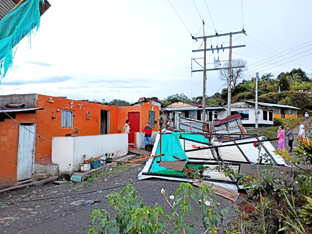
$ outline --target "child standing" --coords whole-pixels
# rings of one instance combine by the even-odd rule
[[[151,141],[152,130],[149,123],[147,121],[146,127],[144,129],[144,134],[145,134],[144,136],[145,150],[147,150],[147,146],[152,144]]]

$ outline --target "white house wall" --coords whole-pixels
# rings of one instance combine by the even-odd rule
[[[69,174],[73,172],[73,170],[77,168],[78,164],[82,163],[84,159],[83,155],[86,155],[86,159],[90,159],[92,157],[99,157],[105,155],[106,153],[112,155],[113,152],[115,157],[125,156],[128,152],[128,134],[108,134],[106,135],[87,136],[77,137],[53,137],[52,142],[52,162],[58,164],[59,168],[60,174]]]
[[[73,170],[74,149],[74,138],[76,137],[53,137],[52,140],[52,163],[58,164],[59,166],[59,170],[61,174],[68,173],[72,172]]]
[[[233,107],[232,106],[231,111],[238,111],[236,112],[243,111],[249,111],[249,120],[242,120],[242,123],[246,125],[247,124],[251,124],[249,125],[255,124],[255,108],[237,108]],[[269,125],[273,125],[273,117],[271,122],[270,120],[269,122],[269,115],[268,118],[267,116],[268,120],[263,120],[263,109],[260,109],[259,107],[258,112],[259,110],[258,119],[258,124]]]

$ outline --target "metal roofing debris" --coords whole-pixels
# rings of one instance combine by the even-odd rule
[[[268,107],[275,107],[282,108],[293,109],[300,110],[300,108],[286,105],[282,105],[278,104],[268,103],[258,102],[258,105]],[[247,103],[251,104],[255,104],[255,102],[251,101],[244,101]]]
[[[237,114],[230,116],[218,121],[212,124],[215,126],[223,124],[227,122],[229,122],[233,120],[240,119],[241,117],[241,115],[240,114]]]
[[[0,20],[16,6],[20,1],[21,0],[0,0]],[[41,1],[40,6],[40,13],[41,15],[45,13],[49,8],[52,5],[46,0],[45,0],[43,4]]]
[[[36,110],[42,110],[45,108],[8,108],[0,107],[0,113],[5,113],[20,112],[24,112]]]
[[[211,187],[211,188],[215,193],[219,195],[235,202],[239,196],[239,193],[230,189],[214,184],[206,182],[207,181],[200,181],[194,180],[193,185],[200,187],[203,185],[201,184],[205,184]]]
[[[207,183],[218,190],[218,194],[232,200],[237,199],[237,194],[238,188],[236,179],[231,176],[227,176],[221,171],[217,170],[217,167],[221,165],[226,164],[234,170],[241,173],[241,165],[265,165],[264,162],[259,161],[259,153],[258,148],[255,148],[253,144],[256,141],[261,142],[261,153],[267,154],[272,160],[275,165],[280,166],[287,166],[282,158],[274,153],[274,148],[271,143],[264,138],[252,137],[225,142],[205,143],[199,143],[194,140],[184,138],[181,134],[179,142],[184,151],[188,161],[186,165],[203,165],[202,174],[204,178],[202,183]],[[155,178],[188,182],[197,182],[179,171],[175,174],[171,171],[164,171],[164,173],[155,172],[151,172],[152,165],[160,161],[159,156],[148,160],[145,166],[138,176],[139,180],[151,178]],[[151,155],[156,155],[160,142],[160,134],[158,134],[156,138],[153,150]],[[163,144],[166,140],[168,137],[162,140]],[[178,133],[174,133],[173,135],[178,135]],[[166,148],[170,151],[170,147]],[[214,185],[222,186],[218,187]]]

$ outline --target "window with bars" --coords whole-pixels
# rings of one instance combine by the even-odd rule
[[[66,110],[62,110],[61,125],[62,128],[72,128],[73,126],[73,118],[72,111]]]
[[[267,120],[267,111],[263,110],[263,120]]]
[[[241,120],[249,120],[249,111],[248,110],[244,110],[242,111],[238,111],[236,112],[240,113],[241,117]]]
[[[269,113],[269,121],[273,121],[273,112],[271,110]]]
[[[150,127],[155,127],[155,111],[149,110],[149,121]]]

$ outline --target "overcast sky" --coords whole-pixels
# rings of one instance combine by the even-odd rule
[[[190,34],[199,36],[203,34],[201,27],[201,17],[206,21],[205,35],[215,34],[215,28],[218,33],[241,31],[244,25],[247,35],[233,36],[233,45],[246,44],[246,48],[233,49],[233,59],[243,59],[247,61],[248,70],[245,75],[245,79],[250,79],[258,70],[262,74],[271,72],[276,76],[281,72],[300,67],[310,75],[312,71],[312,19],[311,15],[312,1],[308,0],[243,0],[206,0],[207,8],[204,0],[114,0],[49,0],[52,6],[42,17],[40,29],[32,40],[32,45],[29,49],[27,37],[20,43],[14,61],[14,65],[2,82],[3,94],[22,93],[38,93],[56,96],[66,96],[73,99],[105,100],[122,99],[132,102],[137,101],[139,97],[147,97],[156,96],[163,99],[172,94],[183,93],[189,97],[202,96],[202,73],[191,73],[191,57],[202,57],[204,53],[192,53],[192,49],[198,49],[202,42],[192,40]],[[207,94],[211,95],[225,87],[217,72],[207,72]],[[228,50],[207,54],[207,68],[213,68],[214,57],[224,61],[228,59]],[[208,47],[219,45],[228,46],[229,36],[208,40]],[[177,15],[170,3],[171,2],[183,21]],[[193,69],[201,68],[193,63]],[[208,14],[209,8],[212,20]]]

